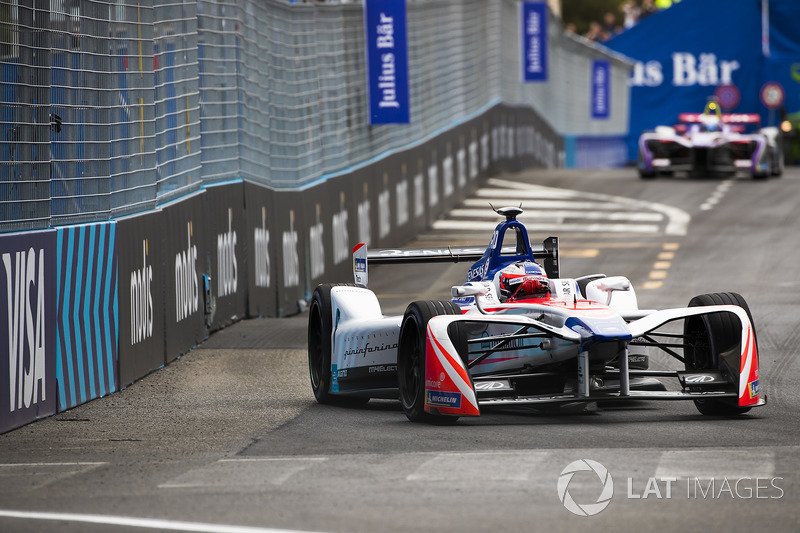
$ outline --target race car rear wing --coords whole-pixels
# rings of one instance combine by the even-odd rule
[[[395,264],[430,263],[476,261],[482,258],[487,251],[485,247],[476,246],[435,248],[401,249],[369,249],[365,243],[360,243],[353,248],[353,266],[355,283],[366,287],[368,280],[368,264]],[[559,242],[557,237],[548,237],[539,245],[531,245],[533,255],[536,260],[541,260],[548,276],[552,278],[559,278]],[[512,246],[502,248],[501,255],[516,255],[516,249]]]
[[[721,114],[720,118],[723,123],[730,124],[759,124],[761,119],[759,114],[737,113],[732,113],[730,114]],[[679,113],[678,118],[679,122],[684,123],[700,123],[704,114],[702,113]]]

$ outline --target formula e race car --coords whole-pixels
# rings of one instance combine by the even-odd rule
[[[413,421],[449,422],[460,416],[477,416],[485,406],[530,406],[543,408],[625,400],[693,400],[701,413],[709,415],[736,415],[767,402],[760,389],[756,336],[749,308],[740,294],[725,292],[695,296],[686,308],[655,311],[639,309],[634,288],[626,277],[597,274],[574,279],[559,277],[558,238],[550,237],[534,248],[522,223],[515,219],[523,210],[513,207],[495,210],[506,219],[497,224],[488,247],[404,250],[368,250],[362,243],[354,248],[355,283],[318,285],[313,294],[308,317],[308,354],[311,384],[318,403],[365,403],[370,398],[398,398],[407,417]],[[459,261],[475,260],[463,285],[452,287],[452,300],[411,302],[402,316],[384,316],[375,293],[367,288],[368,264]],[[657,349],[673,357],[679,370],[649,370],[649,350]]]
[[[693,177],[720,175],[734,175],[739,172],[747,172],[754,180],[782,175],[784,163],[779,130],[775,127],[758,128],[760,117],[756,114],[722,114],[716,101],[710,100],[702,113],[680,113],[679,124],[672,126],[657,126],[655,130],[642,133],[639,139],[638,171],[641,178],[652,178],[660,174],[668,175],[678,172],[684,172]]]

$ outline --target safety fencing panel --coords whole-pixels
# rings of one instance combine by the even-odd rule
[[[154,44],[153,42],[156,139],[156,182],[158,199],[161,203],[198,189],[201,183],[201,143],[198,47],[198,3],[175,0],[157,0],[154,4]]]
[[[364,12],[362,3],[292,3],[285,0],[114,0],[12,0],[0,6],[2,68],[0,78],[0,232],[106,220],[154,208],[213,183],[242,178],[277,190],[302,188],[347,174],[357,167],[417,145],[482,114],[499,102],[536,109],[558,133],[579,136],[623,135],[627,126],[627,75],[630,65],[604,48],[564,34],[559,19],[548,16],[548,82],[522,83],[519,2],[512,0],[406,0],[410,118],[409,124],[369,125]],[[591,65],[608,61],[608,115],[592,117]]]
[[[2,110],[0,117],[2,123],[0,161],[0,230],[11,231],[50,227],[50,185],[51,173],[49,147],[51,136],[49,125],[50,80],[49,66],[53,35],[49,32],[45,17],[34,17],[33,0],[16,4],[0,5],[0,14],[3,18],[2,32],[2,77],[1,86]],[[40,0],[36,7],[42,7]]]

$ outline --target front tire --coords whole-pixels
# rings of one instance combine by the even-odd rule
[[[736,317],[728,313],[716,313],[711,315],[688,317],[684,323],[684,331],[686,346],[684,353],[686,370],[719,370],[731,373],[738,381],[739,375],[738,368],[728,368],[720,359],[720,355],[736,348],[741,341],[741,325]],[[701,414],[711,416],[733,416],[746,413],[751,407],[739,407],[736,400],[712,398],[694,400],[695,406]],[[689,307],[717,305],[734,305],[744,309],[753,325],[752,316],[749,307],[742,296],[737,293],[724,292],[700,295],[691,299]]]
[[[399,397],[404,412],[409,420],[413,422],[454,422],[458,417],[453,416],[437,416],[425,411],[425,391],[427,328],[428,321],[435,316],[442,315],[461,315],[461,310],[454,302],[436,301],[415,301],[410,304],[405,311],[401,327],[398,345],[398,379]]]

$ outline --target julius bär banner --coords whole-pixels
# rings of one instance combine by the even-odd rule
[[[607,60],[592,60],[591,87],[591,118],[596,119],[607,119],[610,115],[610,62]]]
[[[521,4],[522,42],[522,58],[523,78],[524,82],[543,82],[548,80],[548,17],[547,4],[543,2],[525,2]]]
[[[370,124],[410,123],[409,105],[407,37],[406,28],[406,0],[364,0],[368,88],[370,107]]]

